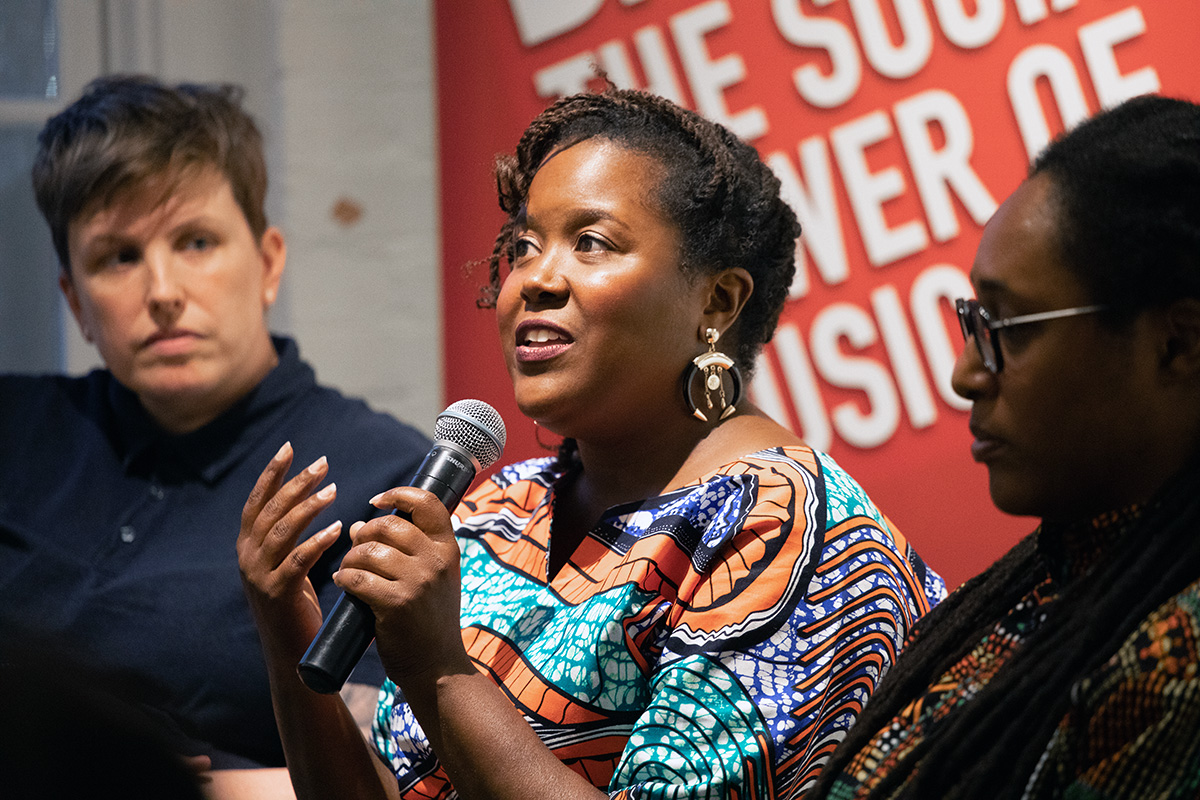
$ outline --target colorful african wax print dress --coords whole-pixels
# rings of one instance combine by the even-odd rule
[[[1072,687],[1070,709],[1060,722],[1022,795],[1026,799],[1129,800],[1144,798],[1196,798],[1200,793],[1200,580],[1185,588],[1142,621],[1111,658]],[[849,762],[826,795],[833,800],[868,797],[884,779],[901,767],[922,742],[959,708],[970,702],[1042,623],[1065,587],[1084,573],[1138,520],[1138,508],[1102,515],[1088,524],[1065,529],[1039,529],[1037,545],[1047,567],[1045,578],[1002,617],[980,643],[907,706]],[[898,797],[913,777],[911,772],[881,796]]]
[[[564,762],[616,798],[766,798],[799,796],[855,718],[916,619],[945,594],[944,586],[856,485],[829,457],[802,446],[761,451],[729,464],[693,485],[609,510],[552,580],[546,579],[555,482],[563,478],[549,458],[507,466],[460,505],[455,520],[461,550],[463,638],[471,658],[499,685],[548,747]],[[377,749],[396,774],[404,798],[453,797],[453,791],[406,703],[390,680],[383,688],[374,734]]]

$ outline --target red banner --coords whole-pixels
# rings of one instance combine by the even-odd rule
[[[982,225],[1024,176],[1030,156],[1063,127],[1132,96],[1149,92],[1200,98],[1200,72],[1192,65],[1200,36],[1200,3],[1157,0],[438,0],[436,6],[444,292],[446,397],[476,397],[495,404],[509,425],[508,461],[541,454],[532,424],[517,411],[499,349],[493,312],[474,310],[484,270],[465,275],[463,266],[486,257],[502,221],[489,171],[496,153],[511,152],[527,123],[555,97],[585,89],[599,65],[617,85],[649,89],[725,124],[756,147],[778,176],[804,227],[792,296],[751,388],[754,401],[854,475],[952,586],[985,568],[1035,522],[1003,516],[989,503],[985,469],[970,461],[966,403],[950,390],[949,375],[961,342],[951,301],[972,294],[967,277]]]

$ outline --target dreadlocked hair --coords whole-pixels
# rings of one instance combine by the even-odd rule
[[[1043,174],[1050,178],[1058,205],[1057,233],[1060,257],[1089,291],[1093,302],[1108,307],[1107,318],[1116,323],[1128,321],[1144,310],[1163,307],[1182,297],[1200,297],[1200,105],[1158,96],[1142,96],[1086,122],[1042,152],[1032,166],[1031,175]]]
[[[1138,522],[1091,572],[1069,584],[1049,609],[1046,619],[982,690],[939,725],[873,790],[871,797],[887,797],[908,778],[899,798],[1021,798],[1056,727],[1069,710],[1072,685],[1111,657],[1145,617],[1200,576],[1200,470],[1193,466],[1164,489]],[[902,709],[983,639],[1000,617],[1047,575],[1036,549],[1034,535],[1025,539],[985,573],[964,585],[922,619],[893,670],[884,679],[849,734],[832,757],[810,797],[823,798],[839,772]]]
[[[732,330],[725,335],[736,349],[731,354],[747,378],[752,374],[757,354],[773,334],[795,271],[795,245],[801,229],[793,210],[780,198],[780,182],[751,147],[723,127],[663,98],[644,91],[609,88],[603,91],[583,93],[560,99],[535,118],[520,139],[515,154],[498,157],[495,171],[499,204],[508,217],[496,239],[488,264],[489,279],[478,304],[493,308],[501,285],[502,264],[512,262],[514,239],[534,176],[547,157],[556,151],[590,138],[600,138],[655,159],[665,168],[654,198],[682,233],[681,269],[687,274],[715,273],[735,266],[747,270],[754,280],[754,289]]]
[[[1200,456],[1160,489],[1131,530],[1088,572],[1068,584],[1049,607],[1045,620],[978,694],[934,728],[874,790],[871,797],[888,797],[902,784],[901,798],[1022,798],[1053,733],[1069,709],[1073,685],[1104,664],[1149,614],[1200,577]],[[1048,174],[1056,196],[1062,254],[1096,301],[1111,304],[1110,323],[1120,324],[1146,309],[1197,294],[1200,273],[1200,107],[1183,101],[1149,97],[1132,100],[1083,124],[1052,144],[1035,162],[1030,175]],[[1046,577],[1046,566],[1037,552],[1035,532],[982,574],[964,584],[918,623],[895,666],[885,677],[808,797],[823,798],[849,762],[902,710],[983,639],[999,619]]]

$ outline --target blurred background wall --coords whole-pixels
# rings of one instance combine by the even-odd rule
[[[80,337],[57,291],[57,266],[46,227],[34,205],[28,177],[38,130],[45,119],[76,98],[87,81],[100,74],[124,72],[148,73],[173,82],[234,82],[246,87],[246,104],[264,132],[270,176],[267,204],[270,222],[284,230],[289,249],[283,292],[272,314],[271,329],[294,336],[321,380],[429,431],[442,406],[440,285],[431,0],[0,0],[0,371],[81,372],[99,364],[94,351]]]

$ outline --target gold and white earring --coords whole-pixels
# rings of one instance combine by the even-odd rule
[[[684,395],[688,408],[697,419],[707,423],[708,417],[697,405],[693,397],[693,384],[697,376],[702,377],[704,403],[710,412],[715,411],[722,420],[733,414],[742,394],[742,383],[740,371],[731,357],[717,350],[715,346],[721,334],[716,328],[707,327],[703,339],[709,346],[709,350],[693,359],[684,376]]]

